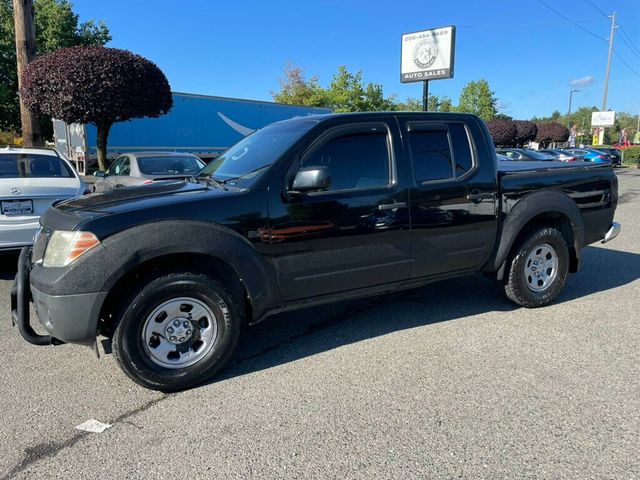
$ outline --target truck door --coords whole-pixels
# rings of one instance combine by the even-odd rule
[[[413,168],[413,185],[410,191],[411,229],[411,241],[414,261],[411,274],[412,278],[478,269],[487,261],[494,245],[496,233],[496,184],[494,158],[485,156],[481,163],[473,138],[484,138],[480,129],[475,125],[460,121],[428,122],[401,118],[400,122],[404,135],[405,149],[409,154]]]
[[[384,117],[371,122],[338,126],[327,130],[293,161],[284,181],[280,177],[272,186],[269,205],[270,229],[262,234],[268,236],[274,265],[282,295],[288,301],[409,279],[411,258],[410,249],[407,185],[406,180],[408,165],[403,162],[397,124],[393,117]],[[300,195],[288,194],[295,173],[301,168],[319,166],[328,168],[332,178],[330,186],[325,190]]]

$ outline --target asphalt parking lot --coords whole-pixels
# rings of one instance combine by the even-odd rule
[[[607,245],[592,245],[583,251],[582,271],[570,277],[560,300],[548,307],[535,310],[519,309],[506,300],[498,286],[480,275],[458,279],[399,294],[282,315],[245,331],[238,356],[215,383],[169,396],[133,385],[117,368],[111,355],[97,359],[91,350],[78,346],[36,347],[23,342],[9,320],[9,291],[16,257],[1,257],[0,288],[0,478],[204,478],[640,478],[640,169],[619,169],[620,197],[617,218],[623,225],[622,235]],[[74,428],[90,418],[113,425],[103,433],[84,433]]]

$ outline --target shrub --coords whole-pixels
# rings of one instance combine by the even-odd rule
[[[515,124],[512,120],[495,119],[487,122],[487,126],[496,146],[514,146],[517,133],[517,129]]]
[[[554,142],[558,143],[565,142],[569,137],[570,133],[567,128],[555,122],[551,122],[547,123],[542,123],[537,125],[538,131],[535,140],[546,147],[549,143]]]
[[[514,123],[516,127],[517,131],[515,139],[516,146],[521,146],[531,141],[535,140],[537,133],[538,129],[535,123],[530,121],[522,120],[515,120]]]
[[[640,165],[640,146],[636,147],[627,147],[622,150],[623,156],[623,163],[627,165]]]

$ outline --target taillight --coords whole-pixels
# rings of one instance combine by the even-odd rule
[[[145,185],[154,183],[154,180],[146,180],[142,183],[144,184],[145,184]]]

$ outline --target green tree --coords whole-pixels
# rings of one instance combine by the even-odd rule
[[[362,78],[362,70],[355,73],[349,72],[345,66],[340,66],[337,73],[333,77],[329,86],[325,88],[320,85],[316,76],[306,79],[302,68],[290,64],[285,66],[284,75],[280,80],[280,91],[271,93],[275,102],[312,106],[328,107],[337,112],[377,111],[396,110],[395,96],[385,97],[382,85],[371,83],[365,84]]]
[[[329,103],[326,92],[319,84],[317,76],[307,79],[302,68],[292,64],[287,64],[284,68],[284,76],[279,79],[280,89],[278,92],[272,92],[272,96],[275,102],[288,104],[321,107],[325,107]]]
[[[493,119],[497,113],[497,100],[494,93],[490,88],[488,82],[481,78],[480,80],[467,83],[461,92],[457,111],[476,114],[486,121]]]
[[[104,22],[96,22],[92,20],[80,24],[78,15],[74,13],[72,3],[68,0],[34,0],[34,10],[37,53],[41,55],[63,47],[78,46],[104,45],[111,40],[108,28]],[[0,130],[20,130],[20,123],[14,30],[12,0],[0,0]],[[50,119],[42,120],[43,133],[51,133],[51,124]]]

